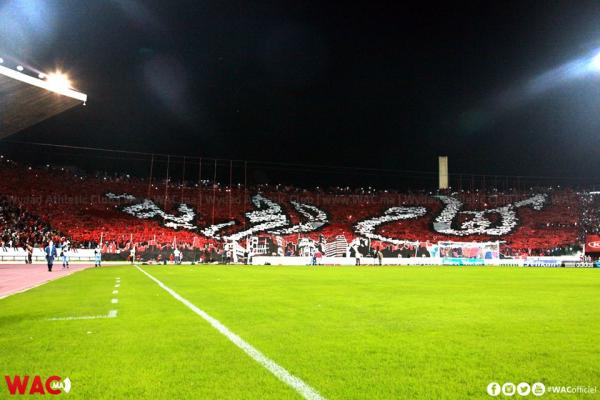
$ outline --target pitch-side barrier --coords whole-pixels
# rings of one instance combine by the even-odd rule
[[[0,247],[0,262],[25,262],[27,255],[25,248],[18,248]],[[73,262],[82,261],[94,261],[95,257],[94,253],[94,249],[72,249],[68,252],[69,260]],[[46,260],[44,251],[40,248],[34,248],[32,254],[32,262],[41,262]],[[60,255],[60,249],[57,248],[57,255]]]
[[[593,267],[592,263],[581,262],[577,256],[561,256],[559,257],[529,257],[525,259],[479,259],[457,258],[424,257],[404,258],[384,258],[380,261],[382,265],[409,265],[418,266],[445,265],[474,266],[541,267]],[[252,265],[276,265],[299,266],[312,265],[314,260],[310,257],[298,257],[294,256],[290,257],[278,256],[256,256],[252,258]],[[352,266],[357,264],[357,258],[339,257],[322,257],[317,259],[317,265],[329,265]],[[369,257],[360,257],[360,265],[380,265],[378,258]]]

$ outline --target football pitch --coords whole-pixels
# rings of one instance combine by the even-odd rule
[[[600,386],[600,269],[468,267],[252,267],[242,266],[124,266],[88,269],[19,294],[0,300],[0,398],[10,398],[3,376],[32,375],[68,377],[73,385],[66,397],[88,399],[288,399],[489,399],[486,388],[490,382],[541,382],[548,386]],[[600,399],[600,394],[546,394],[540,398]]]

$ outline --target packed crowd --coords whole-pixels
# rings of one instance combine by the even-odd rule
[[[581,224],[581,231],[582,235],[589,234],[600,234],[600,192],[589,192],[581,194],[581,201],[582,205],[580,218]]]
[[[114,175],[87,175],[78,170],[58,167],[30,168],[14,163],[3,162],[0,166],[2,177],[0,181],[0,219],[3,245],[29,243],[38,245],[52,236],[68,236],[75,247],[95,248],[100,243],[105,253],[125,251],[133,245],[144,248],[178,247],[188,251],[217,251],[221,243],[218,237],[207,235],[203,228],[217,226],[223,235],[246,229],[249,222],[248,216],[255,208],[252,196],[258,193],[276,204],[289,219],[289,224],[301,226],[306,219],[306,210],[297,205],[309,205],[323,212],[327,220],[318,229],[304,233],[290,229],[281,231],[288,241],[306,237],[316,239],[322,235],[329,239],[343,234],[350,242],[355,236],[357,223],[384,214],[377,224],[371,225],[373,237],[400,238],[407,241],[434,242],[445,240],[478,241],[501,240],[504,254],[557,255],[579,247],[584,232],[598,232],[600,224],[600,196],[582,195],[568,189],[538,188],[525,192],[465,191],[443,194],[452,201],[441,201],[440,193],[420,191],[406,193],[370,188],[352,189],[348,187],[318,188],[311,190],[281,185],[260,185],[252,187],[214,185],[210,182],[171,182],[166,189],[164,180],[153,183],[124,174]],[[193,214],[193,229],[171,229],[158,218],[137,218],[123,211],[133,200],[151,199],[155,207],[177,216],[183,202]],[[424,209],[419,218],[401,219],[387,218],[385,212],[391,208],[418,207]],[[381,248],[388,254],[419,253],[419,249],[401,244],[382,241]],[[515,219],[501,237],[487,234],[508,217]],[[514,206],[528,201],[541,192],[546,201],[538,208],[529,206]],[[462,233],[454,238],[433,227],[437,224],[446,224],[445,230]],[[457,210],[445,221],[441,213],[456,204]],[[485,230],[478,229],[485,212],[486,226]],[[107,198],[107,193],[118,194]]]
[[[8,196],[0,196],[0,247],[4,249],[6,248],[36,246],[41,245],[51,239],[56,238],[61,236],[59,232],[53,229],[50,224],[35,216],[24,209],[23,205],[14,203]]]

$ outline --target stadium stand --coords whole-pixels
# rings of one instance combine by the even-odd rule
[[[47,238],[66,236],[79,248],[92,248],[101,242],[104,253],[117,253],[135,244],[140,251],[153,248],[176,245],[188,249],[210,249],[206,259],[222,250],[222,245],[229,236],[248,228],[254,229],[251,234],[282,237],[286,243],[297,242],[302,237],[333,244],[342,240],[347,243],[362,236],[357,230],[357,223],[384,215],[373,228],[374,237],[372,247],[381,248],[387,257],[426,256],[426,243],[448,240],[475,241],[502,241],[502,252],[508,256],[533,255],[557,255],[576,251],[585,232],[598,231],[599,196],[577,193],[571,190],[550,188],[506,193],[496,191],[447,193],[454,203],[445,206],[437,193],[422,192],[404,193],[366,189],[335,188],[310,190],[280,185],[262,185],[245,188],[238,186],[230,188],[205,181],[200,185],[189,182],[169,185],[167,192],[163,181],[149,186],[147,181],[124,174],[116,176],[87,175],[73,168],[47,166],[43,168],[25,167],[13,161],[1,160],[0,196],[2,239],[4,244],[23,245],[28,242],[38,246]],[[420,208],[420,215],[404,219],[387,219],[386,209],[404,207],[405,211]],[[443,233],[436,227],[447,214],[450,222],[446,228],[461,232],[459,236]],[[514,214],[513,226],[503,235],[489,234],[503,225]],[[313,226],[301,224],[320,211],[325,222]],[[539,208],[519,205],[536,196],[545,196]],[[289,221],[286,230],[269,229],[287,217]],[[255,204],[257,192],[269,203]],[[256,221],[264,223],[265,229],[255,229]],[[335,246],[329,245],[330,254],[336,253]],[[311,206],[316,209],[302,208],[297,204]],[[144,205],[149,193],[152,201]],[[181,212],[181,203],[188,207]],[[145,210],[149,203],[154,209]]]
[[[25,210],[22,204],[16,204],[11,201],[5,196],[0,196],[0,230],[1,234],[0,243],[0,247],[4,249],[18,247],[24,247],[29,244],[42,243],[52,238],[61,237],[60,233],[52,229],[49,224],[45,223],[39,218],[34,216]]]

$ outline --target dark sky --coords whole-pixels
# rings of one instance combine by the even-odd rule
[[[556,67],[600,49],[600,1],[431,2],[384,2],[288,1],[78,0],[12,0],[0,2],[0,18],[10,19],[13,25],[4,24],[0,51],[45,71],[62,64],[69,72],[77,88],[89,95],[88,105],[70,111],[19,134],[14,139],[228,158],[360,166],[435,171],[438,155],[448,154],[452,171],[494,174],[600,176],[598,168],[600,137],[600,73],[565,81],[533,96],[523,94],[527,82]]]

